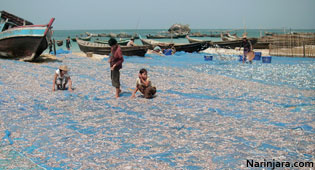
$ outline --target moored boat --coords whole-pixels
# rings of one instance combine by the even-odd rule
[[[240,47],[242,43],[242,39],[238,40],[234,40],[230,41],[229,40],[225,41],[220,41],[212,42],[212,44],[221,47],[219,48],[224,48],[233,49],[237,47]],[[253,46],[254,45],[255,45],[257,41],[257,38],[248,38]]]
[[[203,40],[191,38],[188,36],[186,36],[186,38],[189,42],[190,43],[202,42],[206,42],[211,43],[211,41],[209,40]]]
[[[158,46],[165,49],[169,47],[170,45],[174,44],[174,49],[175,47],[176,51],[192,52],[198,52],[205,49],[209,47],[209,43],[204,41],[204,42],[189,43],[185,44],[179,44],[169,43],[161,42],[153,40],[145,39],[141,39],[142,43],[145,45],[149,45],[152,50],[155,46]]]
[[[108,55],[111,51],[111,47],[108,45],[107,44],[95,43],[90,42],[77,39],[77,42],[81,51],[85,53],[90,52],[95,53],[93,54]],[[149,47],[147,46],[135,46],[129,47],[125,46],[121,46],[122,54],[125,56],[139,56],[143,57]]]
[[[21,58],[25,59],[30,60],[34,59],[41,55],[43,51],[47,49],[48,45],[52,35],[52,24],[56,18],[51,18],[48,24],[44,25],[34,25],[32,23],[5,11],[1,11],[0,26],[0,56],[11,58]]]
[[[58,46],[62,46],[63,44],[63,40],[57,40],[56,42]]]
[[[126,46],[130,40],[122,40],[120,41],[116,42],[120,45]],[[96,43],[107,44],[108,44],[108,41],[98,40],[93,41]]]
[[[90,41],[92,36],[90,35],[86,37],[79,37],[80,40],[89,41]]]

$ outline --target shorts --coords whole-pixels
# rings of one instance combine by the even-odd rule
[[[55,84],[56,82],[57,88],[58,89],[65,89],[65,85],[67,84],[68,80],[69,79],[65,78],[61,79],[63,78],[57,78]]]
[[[115,70],[111,70],[111,74],[112,86],[118,88],[120,88],[120,71],[118,70],[113,69]]]
[[[144,94],[144,97],[148,99],[153,97],[156,92],[156,87],[150,86],[146,87],[139,85],[137,87],[142,94]]]

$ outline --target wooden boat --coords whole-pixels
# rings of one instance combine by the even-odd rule
[[[57,40],[56,42],[58,46],[62,46],[63,44],[63,40]]]
[[[253,45],[254,50],[255,49],[269,49],[269,44],[271,43],[267,42],[263,42],[259,41],[257,42]]]
[[[123,40],[121,41],[116,42],[120,45],[126,46],[130,40]],[[108,44],[108,41],[98,40],[93,41],[96,43],[107,44]]]
[[[186,36],[186,38],[189,42],[190,43],[204,42],[207,42],[211,44],[211,41],[209,40],[203,40],[190,38],[189,36]]]
[[[86,37],[79,37],[80,40],[89,41],[90,41],[92,36],[90,35]]]
[[[1,11],[0,25],[0,56],[11,58],[23,58],[28,60],[32,60],[36,58],[41,55],[43,51],[47,49],[50,40],[52,35],[52,24],[56,18],[51,18],[48,24],[44,25],[34,25],[32,23],[5,11]]]
[[[98,43],[94,43],[77,39],[77,42],[81,51],[87,53],[87,52],[91,52],[95,54],[105,55],[109,55],[110,51],[111,53],[111,48],[109,45]],[[129,47],[125,46],[121,46],[122,54],[125,56],[139,56],[143,57],[149,48],[148,46],[135,46]]]
[[[166,43],[153,40],[145,39],[141,39],[141,40],[144,45],[149,45],[150,47],[150,49],[152,49],[156,46],[158,46],[162,48],[163,49],[167,48],[172,44],[174,44],[174,49],[175,47],[176,51],[183,51],[192,53],[193,52],[198,52],[205,49],[209,47],[209,43],[207,42],[198,42],[194,43],[182,44]]]
[[[145,36],[148,38],[146,39],[172,39],[185,38],[186,34],[173,34],[159,35],[153,35],[149,34]]]
[[[215,46],[221,47],[219,48],[224,48],[233,49],[237,47],[240,47],[242,43],[242,42],[241,38],[240,40],[224,41],[219,41],[213,42],[211,43]],[[249,41],[250,39],[252,45],[255,45],[257,41],[257,38],[249,38]]]
[[[76,39],[78,38],[72,38],[70,39],[74,42],[76,42]]]

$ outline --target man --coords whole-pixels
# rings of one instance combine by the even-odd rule
[[[128,47],[135,46],[136,46],[134,42],[135,38],[134,40],[133,36],[127,44]]]
[[[116,39],[112,38],[108,41],[108,43],[111,47],[111,53],[108,62],[110,63],[111,75],[112,84],[116,89],[116,98],[118,98],[121,91],[120,86],[120,71],[118,71],[122,68],[122,64],[124,60],[122,54],[121,48],[120,47],[117,43]]]
[[[243,63],[245,63],[246,58],[248,53],[253,50],[252,47],[252,45],[250,41],[248,40],[246,35],[244,34],[243,36],[243,40],[241,44],[241,45],[240,49],[241,47],[245,48],[242,50],[244,50]]]

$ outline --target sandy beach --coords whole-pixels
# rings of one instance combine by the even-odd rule
[[[34,63],[1,59],[1,76],[0,80],[1,98],[1,123],[0,128],[9,130],[14,143],[10,146],[6,140],[0,147],[0,157],[8,160],[1,163],[0,167],[13,168],[24,167],[38,169],[46,168],[77,169],[163,169],[224,169],[232,167],[236,169],[246,169],[246,160],[262,161],[271,160],[294,162],[299,161],[313,161],[314,149],[314,94],[314,89],[303,89],[286,86],[274,85],[233,78],[226,76],[197,71],[196,67],[209,67],[199,66],[175,67],[161,64],[157,65],[148,64],[154,59],[146,58],[126,58],[121,71],[122,94],[119,99],[115,99],[114,92],[110,79],[110,71],[106,56],[100,56],[96,55],[92,58],[87,58],[83,52],[58,56],[58,61]],[[132,89],[134,89],[138,71],[142,68],[147,68],[152,82],[157,88],[157,96],[152,100],[143,99],[138,91],[136,99],[130,99]],[[74,92],[62,91],[51,92],[54,71],[61,65],[69,65],[71,78],[73,82]],[[252,69],[261,65],[238,64],[234,66],[242,70]],[[220,49],[207,49],[207,53],[221,53]],[[222,53],[237,55],[237,51],[226,50]],[[155,59],[155,63],[165,61]],[[134,61],[140,60],[144,63],[138,63]]]

